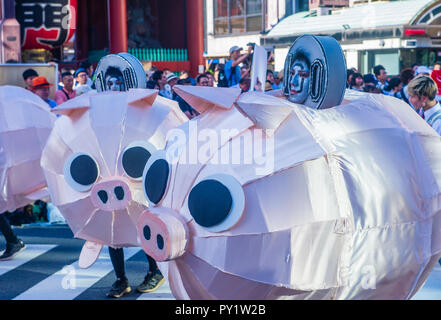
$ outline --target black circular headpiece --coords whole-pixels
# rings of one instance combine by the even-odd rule
[[[300,103],[315,109],[323,109],[332,107],[340,104],[344,96],[346,85],[346,64],[343,52],[339,44],[334,38],[327,36],[323,36],[303,35],[296,40],[289,50],[285,63],[284,76],[284,94],[289,99],[291,94],[290,85],[290,80],[291,69],[294,63],[299,60],[306,60],[304,64],[308,65],[309,71],[308,77],[309,83],[308,88],[304,88],[308,93],[306,99]]]

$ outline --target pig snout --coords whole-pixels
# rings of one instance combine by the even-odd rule
[[[175,259],[181,256],[185,253],[188,242],[188,231],[186,225],[176,214],[170,213],[161,213],[159,216],[149,211],[144,211],[139,220],[138,225],[138,232],[143,250],[150,256],[157,261],[166,261]]]
[[[127,182],[126,182],[121,178],[111,178],[113,179],[108,179],[94,185],[91,191],[91,195],[92,203],[98,208],[107,211],[122,210],[127,207],[131,200],[131,193]]]

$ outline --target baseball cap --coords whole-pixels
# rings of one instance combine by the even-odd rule
[[[243,48],[236,46],[234,46],[230,48],[229,52],[230,56],[234,51],[240,50],[238,51],[243,50]]]
[[[80,68],[76,70],[74,74],[75,79],[80,73],[83,73],[81,72],[87,73],[87,72],[85,68]]]
[[[47,77],[41,76],[37,76],[39,77],[34,78],[32,82],[33,89],[49,87],[53,86],[53,84],[50,84],[46,78]]]
[[[170,72],[166,77],[167,82],[168,82],[174,79],[179,79],[174,73]]]
[[[426,66],[419,66],[416,70],[416,72],[414,72],[418,75],[419,74],[431,74],[432,70],[430,69]]]

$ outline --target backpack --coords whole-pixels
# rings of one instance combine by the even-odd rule
[[[224,70],[220,70],[218,76],[218,82],[217,86],[220,87],[228,87],[228,81],[225,74]]]

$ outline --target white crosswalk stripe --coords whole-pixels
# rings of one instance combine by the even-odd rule
[[[52,249],[56,247],[56,245],[30,245],[28,244],[23,252],[20,252],[14,259],[6,261],[0,261],[0,276],[26,263]]]
[[[78,261],[70,265],[65,267],[18,296],[13,300],[72,300],[94,284],[113,270],[109,255],[107,250],[103,250],[100,255],[97,261],[88,269],[80,269],[78,266]],[[126,248],[124,251],[125,260],[127,260],[141,250],[138,248]]]

